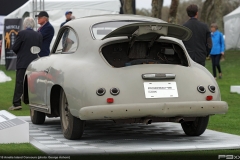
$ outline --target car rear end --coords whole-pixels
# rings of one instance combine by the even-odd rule
[[[96,94],[91,100],[87,101],[79,111],[79,116],[81,120],[104,119],[111,119],[115,120],[130,119],[147,119],[151,118],[160,121],[166,117],[169,122],[169,118],[176,119],[180,118],[183,119],[193,118],[226,113],[228,109],[227,103],[221,101],[220,92],[218,85],[211,75],[205,68],[200,66],[192,61],[187,54],[182,42],[179,40],[187,40],[191,37],[191,33],[186,27],[163,23],[114,21],[93,25],[92,30],[92,36],[97,40],[107,41],[100,48],[100,55],[102,60],[106,63],[105,67],[97,67],[98,73],[94,73],[92,79],[98,79],[99,83],[94,84],[90,87],[92,91],[86,93],[86,97],[89,97],[95,88]],[[120,38],[118,39],[113,37],[123,37],[125,36],[129,37],[126,39]]]

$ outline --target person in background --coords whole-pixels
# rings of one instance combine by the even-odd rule
[[[1,60],[1,56],[2,46],[2,40],[0,40],[0,58]]]
[[[183,26],[187,27],[188,28],[192,31],[192,36],[188,41],[184,41],[184,44],[189,54],[193,61],[202,65],[203,66],[205,66],[205,62],[206,58],[209,54],[211,50],[212,46],[211,33],[207,25],[199,21],[198,20],[198,6],[194,4],[193,4],[189,6],[188,6],[186,10],[188,15],[190,18]]]
[[[21,31],[17,34],[15,42],[12,48],[12,50],[16,53],[17,57],[16,70],[16,79],[14,95],[13,100],[13,106],[10,107],[9,110],[17,110],[22,109],[21,104],[21,97],[23,93],[23,82],[26,69],[31,62],[38,57],[36,54],[32,54],[29,49],[33,46],[36,46],[41,47],[42,45],[42,35],[39,33],[33,30],[33,29],[35,25],[34,19],[30,17],[26,17],[24,20],[23,25],[23,29],[25,29]]]
[[[66,23],[72,20],[72,11],[66,11],[65,15],[66,19],[66,21],[61,24],[60,27],[60,28]],[[74,18],[75,18],[75,17],[74,16]]]
[[[66,29],[63,35],[63,39],[62,44],[63,48],[62,51],[65,52],[67,52],[71,47],[73,43],[74,45],[74,41],[72,41],[69,37],[68,39],[69,34],[69,30],[67,29]],[[60,27],[60,29],[63,25],[72,20],[75,19],[75,16],[72,15],[72,11],[66,11],[65,15],[66,17],[66,21],[61,24]]]
[[[43,37],[43,41],[40,53],[39,54],[40,57],[48,56],[50,52],[50,45],[54,35],[54,30],[53,26],[49,23],[49,16],[47,12],[46,11],[42,11],[37,15],[35,16],[38,17],[38,24],[42,25],[38,28],[38,32],[40,32],[41,33]]]
[[[223,78],[222,77],[222,73],[220,65],[220,60],[222,55],[224,55],[225,45],[223,35],[219,30],[218,32],[218,27],[216,23],[212,23],[214,24],[211,24],[211,34],[213,45],[213,46],[210,53],[211,58],[212,62],[213,75],[215,79],[217,79],[216,70],[217,67],[219,74],[219,79]]]

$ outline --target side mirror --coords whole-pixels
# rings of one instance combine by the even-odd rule
[[[42,50],[40,48],[36,46],[32,46],[30,49],[31,53],[33,54],[37,54]]]

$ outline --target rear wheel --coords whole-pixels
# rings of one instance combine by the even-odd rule
[[[186,135],[191,136],[199,136],[204,133],[207,127],[209,119],[209,116],[205,117],[199,117],[194,120],[196,121],[185,122],[181,123],[182,128]]]
[[[61,91],[60,102],[60,112],[61,126],[63,134],[65,138],[71,140],[80,139],[82,136],[84,129],[85,121],[80,120],[80,119],[73,116],[70,112],[68,106],[68,102],[65,94],[64,91]]]
[[[31,109],[30,110],[30,114],[31,120],[33,124],[43,124],[45,121],[45,117],[46,117],[45,113],[41,112]]]

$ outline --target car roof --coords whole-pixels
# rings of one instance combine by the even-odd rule
[[[98,23],[102,22],[113,21],[129,20],[144,21],[156,22],[161,23],[167,23],[167,22],[157,18],[150,17],[138,15],[119,14],[107,14],[105,15],[98,15],[90,16],[74,19],[74,20],[67,23],[67,25],[71,26],[75,24],[84,24],[90,26],[91,26]]]
[[[113,19],[113,18],[117,20],[118,19],[122,19],[137,20],[144,20],[142,19],[146,20],[147,19],[148,21],[152,21],[162,23],[167,23],[167,22],[160,19],[147,16],[140,15],[124,14],[107,14],[103,15],[98,15],[88,16],[80,18],[79,19],[91,18],[94,19],[109,19],[109,20]]]
[[[115,21],[144,21],[162,23],[168,23],[158,18],[156,18],[138,15],[119,14],[107,14],[105,15],[101,15],[89,16],[75,19],[65,24],[64,26],[69,26],[74,29],[77,33],[79,35],[81,35],[81,38],[84,37],[86,41],[86,39],[93,40],[91,34],[91,29],[93,25],[104,22]]]

